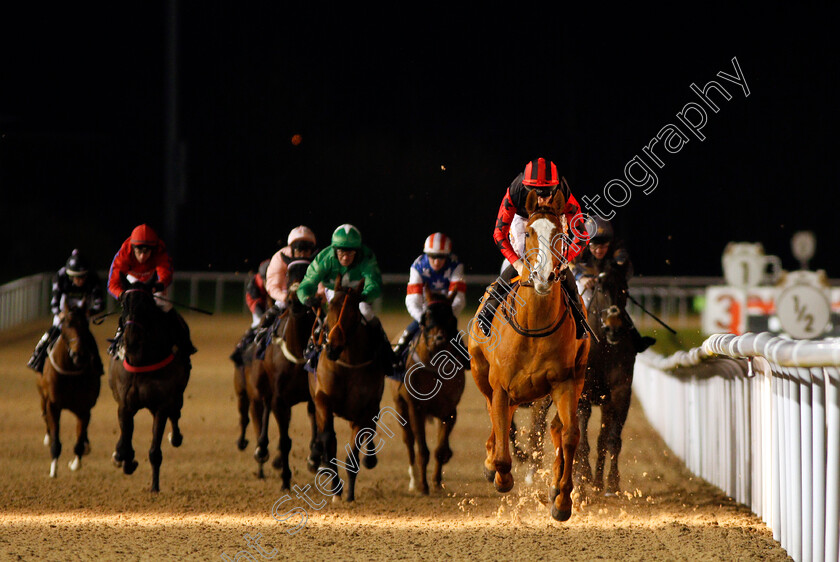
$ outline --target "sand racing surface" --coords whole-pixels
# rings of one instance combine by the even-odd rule
[[[24,365],[47,323],[40,323],[1,337],[0,346],[0,560],[220,560],[223,554],[230,560],[544,560],[778,560],[789,559],[762,521],[714,487],[692,476],[648,424],[638,403],[634,401],[625,429],[621,468],[623,495],[610,498],[596,496],[581,504],[565,524],[551,520],[547,503],[548,475],[531,488],[524,483],[524,467],[514,462],[515,487],[502,496],[482,476],[484,445],[490,426],[484,403],[469,374],[452,439],[453,458],[444,471],[445,489],[424,497],[408,491],[407,454],[400,434],[386,439],[376,469],[359,471],[354,504],[327,502],[321,509],[314,509],[292,492],[281,491],[280,475],[267,463],[267,478],[258,481],[252,452],[256,441],[249,426],[249,446],[242,453],[235,448],[238,424],[229,354],[250,320],[248,316],[187,316],[198,349],[180,421],[185,440],[178,450],[164,441],[160,494],[149,493],[151,417],[145,410],[137,415],[134,442],[140,467],[129,477],[110,463],[118,435],[116,406],[105,376],[90,427],[91,452],[78,472],[69,471],[76,422],[71,412],[62,413],[62,450],[57,479],[49,478],[50,452],[43,444],[44,431],[34,374]],[[305,465],[309,436],[305,405],[293,409],[292,430],[293,484],[310,487],[312,501],[322,500]],[[279,522],[272,517],[272,505],[289,492],[290,496],[278,514],[298,506],[307,510],[309,518],[296,534],[288,534],[301,517]],[[113,334],[115,323],[111,317],[93,330],[104,356],[105,338]],[[386,331],[395,338],[408,319],[404,314],[384,317]],[[348,441],[348,423],[337,419],[339,451]],[[273,457],[279,433],[272,419],[270,445]],[[388,384],[381,405],[393,405]]]

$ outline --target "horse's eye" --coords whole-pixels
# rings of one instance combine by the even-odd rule
[[[529,232],[525,232],[525,237],[528,238],[530,237],[530,233]]]

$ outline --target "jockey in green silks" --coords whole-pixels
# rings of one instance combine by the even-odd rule
[[[336,279],[341,274],[341,285],[355,285],[364,278],[364,285],[359,309],[371,330],[381,332],[383,346],[379,353],[384,355],[383,364],[389,372],[393,361],[393,352],[388,337],[383,328],[380,321],[375,315],[371,303],[381,294],[382,286],[381,273],[375,256],[371,249],[362,243],[361,233],[354,225],[345,224],[340,226],[333,232],[330,245],[320,252],[309,266],[296,292],[297,297],[301,303],[311,306],[318,305],[316,295],[319,283],[325,287],[328,300],[332,298]]]

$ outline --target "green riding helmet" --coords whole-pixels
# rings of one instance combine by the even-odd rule
[[[360,231],[354,226],[350,224],[343,224],[336,229],[332,234],[331,243],[334,248],[350,250],[359,250],[362,245],[362,239]]]

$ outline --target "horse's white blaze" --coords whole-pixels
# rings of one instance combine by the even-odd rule
[[[551,242],[553,238],[555,227],[554,223],[545,218],[540,218],[533,222],[531,226],[538,238],[539,246],[539,253],[537,263],[532,265],[532,272],[534,275],[534,287],[537,292],[543,294],[548,292],[550,285],[548,278],[553,268],[553,261],[551,249]]]
[[[71,460],[68,464],[69,468],[73,471],[78,471],[81,467],[81,459],[79,456],[75,456],[73,460]]]
[[[52,478],[56,478],[57,474],[57,469],[58,459],[53,459],[51,463],[50,470],[50,477]]]
[[[416,484],[415,473],[414,475],[415,468],[413,465],[409,465],[408,469],[409,479],[410,477],[409,487],[409,491],[415,491],[416,489]]]

